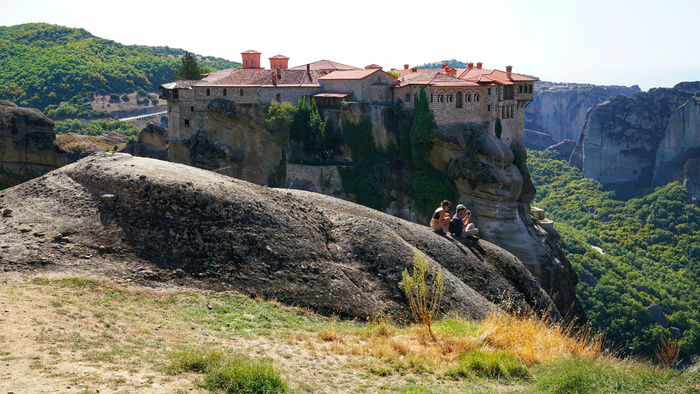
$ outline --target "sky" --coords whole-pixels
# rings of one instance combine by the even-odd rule
[[[642,90],[657,87],[670,87],[681,81],[700,80],[700,56],[697,21],[700,16],[700,0],[497,0],[459,0],[447,1],[403,0],[399,1],[371,0],[324,1],[316,0],[228,0],[188,1],[134,0],[109,1],[91,0],[23,0],[0,2],[0,26],[39,22],[84,29],[96,36],[129,45],[167,46],[184,49],[199,55],[214,56],[241,62],[241,52],[252,49],[261,52],[263,66],[269,67],[268,58],[280,54],[287,56],[291,67],[325,59],[359,67],[377,63],[386,70],[451,59],[467,62],[482,62],[485,68],[505,69],[506,65],[513,65],[513,72],[535,76],[545,81],[588,83],[604,85],[639,85]]]

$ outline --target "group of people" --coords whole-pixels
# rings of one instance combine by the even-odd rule
[[[439,208],[435,210],[430,222],[430,226],[436,233],[443,234],[450,233],[457,237],[477,237],[479,232],[473,223],[470,223],[471,213],[465,206],[461,204],[457,205],[455,216],[451,217],[449,211],[451,204],[448,200],[444,200]]]

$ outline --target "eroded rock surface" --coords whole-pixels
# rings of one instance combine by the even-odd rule
[[[220,290],[235,290],[346,317],[363,318],[386,315],[407,318],[406,299],[398,287],[402,271],[411,265],[415,250],[424,253],[432,266],[441,265],[447,282],[443,310],[453,310],[470,317],[482,318],[492,305],[503,304],[522,311],[538,311],[556,319],[569,312],[561,312],[521,261],[505,250],[483,240],[461,240],[435,234],[428,228],[343,200],[304,191],[267,188],[188,166],[116,153],[99,153],[17,186],[0,192],[0,211],[9,213],[0,217],[0,270],[42,269],[93,273],[146,284],[191,285]]]
[[[54,123],[42,113],[36,109],[19,107],[12,102],[0,100],[0,188],[15,185],[27,180],[41,175],[66,164],[66,153],[60,149],[55,140],[55,135],[53,131]]]

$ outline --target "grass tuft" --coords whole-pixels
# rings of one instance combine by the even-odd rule
[[[475,375],[479,377],[486,378],[504,380],[525,380],[529,378],[530,374],[524,363],[516,358],[511,354],[501,351],[489,352],[473,349],[462,354],[457,365],[450,367],[445,372],[446,376],[456,379],[465,378],[470,378]]]

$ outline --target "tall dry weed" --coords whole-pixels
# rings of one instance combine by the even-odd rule
[[[484,342],[516,355],[528,365],[543,363],[559,358],[576,355],[586,358],[597,358],[603,353],[602,336],[595,336],[584,330],[578,330],[571,326],[548,322],[536,316],[523,317],[510,314],[501,310],[494,310],[489,313],[478,334],[479,338]]]

